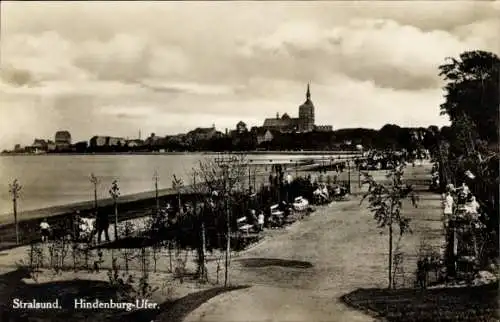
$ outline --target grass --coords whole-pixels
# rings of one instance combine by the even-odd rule
[[[21,268],[17,270],[0,276],[0,321],[20,321],[57,322],[78,321],[115,322],[135,321],[144,322],[157,321],[180,322],[195,309],[212,298],[223,293],[248,287],[249,286],[217,287],[192,293],[178,299],[168,299],[159,305],[159,309],[153,310],[141,310],[129,312],[122,310],[103,309],[89,310],[82,310],[74,309],[74,299],[86,299],[90,301],[97,299],[107,302],[111,299],[119,302],[117,290],[106,281],[87,279],[61,280],[42,283],[25,283],[23,279],[29,278],[28,270]],[[28,301],[35,299],[41,302],[53,301],[58,298],[63,310],[12,310],[10,305],[15,297]]]
[[[375,317],[384,319],[393,322],[426,321],[498,321],[498,283],[495,284],[475,287],[453,288],[429,289],[425,290],[409,289],[390,290],[386,289],[359,289],[341,297],[343,302],[352,307],[370,314]]]

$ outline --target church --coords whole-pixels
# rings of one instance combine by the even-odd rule
[[[310,84],[307,84],[306,100],[299,108],[298,118],[292,118],[286,113],[280,117],[279,113],[276,114],[276,118],[271,118],[265,119],[263,126],[264,129],[287,133],[294,132],[302,132],[320,131],[324,132],[333,130],[331,126],[315,126],[315,113],[313,101],[311,101]]]

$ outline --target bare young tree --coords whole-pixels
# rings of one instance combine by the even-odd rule
[[[402,216],[403,200],[407,199],[411,200],[413,206],[417,208],[418,197],[410,185],[403,183],[404,164],[389,171],[387,175],[388,184],[377,182],[369,173],[364,173],[365,179],[364,183],[369,184],[369,189],[362,198],[361,203],[367,199],[369,204],[368,208],[373,214],[379,225],[379,228],[388,228],[389,232],[389,251],[388,272],[389,288],[393,288],[393,246],[393,231],[395,224],[399,229],[399,235],[400,237],[406,233],[412,233],[409,225],[410,219]]]
[[[96,216],[97,214],[98,205],[97,200],[97,187],[100,181],[99,180],[94,174],[95,173],[91,173],[90,178],[89,178],[91,183],[93,184],[94,190],[94,209]]]
[[[117,180],[113,180],[109,193],[111,196],[113,200],[115,217],[114,220],[114,228],[115,240],[118,240],[118,199],[120,195],[120,192]]]
[[[160,210],[159,199],[159,190],[158,188],[159,176],[157,172],[158,171],[155,171],[153,177],[154,184],[155,188],[155,198],[156,204],[155,202],[156,207],[155,210],[155,214],[158,215]]]
[[[223,285],[227,286],[229,277],[229,259],[231,248],[231,208],[235,201],[235,192],[240,192],[245,190],[244,183],[248,167],[247,161],[245,155],[220,155],[215,158],[207,158],[199,162],[198,167],[194,170],[199,178],[198,182],[194,187],[196,195],[200,196],[204,196],[202,202],[207,203],[207,197],[214,195],[217,203],[224,203],[224,206],[219,208],[225,209],[225,219],[227,227],[226,232],[225,276]],[[197,218],[202,222],[198,226],[202,229],[201,236],[202,242],[205,242],[204,233],[205,225],[204,212],[203,210]],[[200,265],[199,271],[205,274],[206,270],[204,260],[197,264]],[[203,260],[206,256],[202,253],[199,258]],[[203,244],[199,251],[203,252],[205,248]]]
[[[181,194],[183,190],[184,186],[184,182],[183,182],[182,178],[175,177],[177,176],[173,174],[172,187],[177,193],[177,199],[179,212],[181,209]]]
[[[17,202],[19,198],[19,194],[22,188],[17,179],[13,179],[15,180],[10,184],[9,185],[9,192],[12,196],[13,206],[13,210],[15,226],[16,242],[18,245],[20,241],[19,236],[18,217],[17,210]]]

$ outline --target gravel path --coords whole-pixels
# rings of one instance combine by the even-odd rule
[[[387,234],[381,234],[365,205],[359,207],[359,199],[335,203],[327,207],[321,208],[311,216],[295,224],[282,233],[269,239],[231,261],[230,284],[250,284],[254,287],[218,296],[205,303],[187,317],[185,322],[206,321],[234,322],[239,321],[294,321],[373,321],[372,317],[348,308],[338,299],[342,295],[360,288],[379,287],[387,287]],[[441,214],[439,197],[428,193],[423,193],[422,208],[414,209],[410,207],[405,208],[406,214],[413,219],[412,224],[415,233],[403,239],[402,248],[411,258],[416,255],[420,242],[424,239],[435,246],[439,244],[442,238],[439,233],[441,226],[439,219]],[[408,272],[414,267],[412,262]]]

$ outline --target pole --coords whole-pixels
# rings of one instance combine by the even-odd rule
[[[361,188],[361,175],[359,161],[357,166],[358,176],[358,187]]]
[[[248,183],[249,189],[251,192],[251,168],[249,163],[248,165]]]
[[[230,241],[231,235],[230,214],[228,201],[229,193],[227,190],[227,178],[228,172],[227,174],[227,169],[225,166],[225,171],[224,175],[225,179],[224,184],[226,192],[227,193],[225,202],[226,204],[226,210],[227,232],[226,250],[225,259],[225,275],[224,286],[227,287],[228,283],[228,276],[229,262],[230,246],[231,248]]]
[[[350,161],[347,161],[348,175],[348,191],[350,195],[351,193],[351,178],[350,165]]]
[[[159,208],[160,208],[159,204],[159,200],[158,183],[158,178],[155,174],[155,191],[156,207],[156,213],[158,216],[159,212]]]
[[[14,196],[13,201],[13,208],[14,214],[15,226],[16,240],[16,244],[19,244],[19,231],[18,226],[17,209],[17,198],[18,197]]]
[[[98,207],[97,202],[97,182],[94,182],[94,205],[95,213],[97,216],[97,211]]]
[[[257,168],[254,168],[253,175],[253,191],[256,192],[256,176]]]

